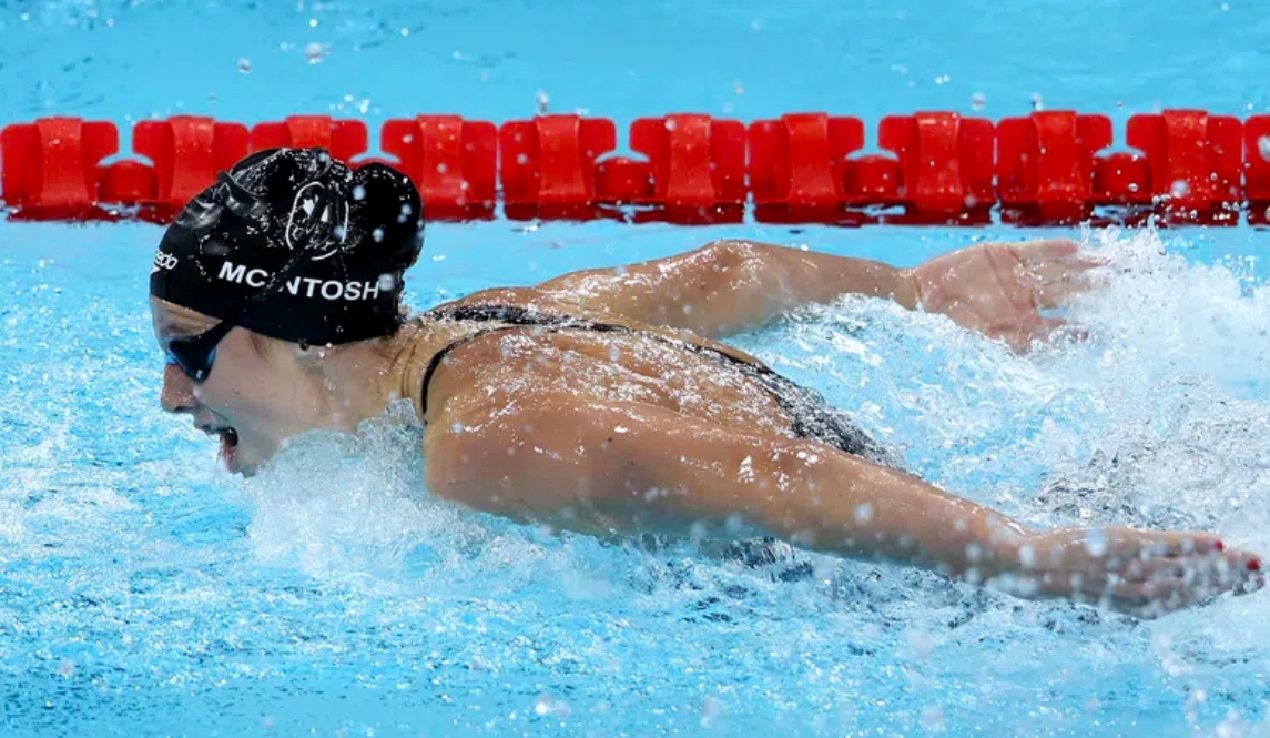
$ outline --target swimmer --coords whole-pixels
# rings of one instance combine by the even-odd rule
[[[426,489],[439,498],[516,520],[603,536],[660,535],[700,540],[775,537],[824,554],[922,567],[1026,598],[1060,598],[1150,617],[1261,587],[1260,559],[1201,532],[1151,532],[1121,527],[1032,530],[992,509],[958,498],[904,471],[896,456],[857,428],[845,413],[718,338],[771,321],[785,311],[855,293],[937,313],[1021,350],[1062,325],[1041,313],[1087,287],[1094,262],[1069,241],[976,245],[904,271],[881,263],[742,241],[719,242],[657,261],[567,274],[533,286],[491,288],[411,317],[402,310],[403,277],[423,247],[420,195],[406,176],[379,163],[352,170],[319,149],[277,149],[249,155],[189,203],[163,236],[150,276],[155,335],[167,357],[162,390],[164,410],[191,416],[196,427],[219,439],[222,459],[230,471],[252,475],[290,439],[316,428],[351,432],[398,401],[410,401],[420,422]]]

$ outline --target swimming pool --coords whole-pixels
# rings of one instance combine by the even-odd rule
[[[756,572],[710,562],[685,549],[657,552],[551,535],[449,508],[420,494],[411,437],[374,427],[365,439],[305,438],[272,471],[246,484],[217,472],[205,437],[158,410],[159,357],[149,332],[144,280],[159,229],[139,224],[82,227],[0,223],[0,725],[5,736],[751,735],[1265,735],[1270,654],[1265,593],[1147,624],[1058,604],[1016,602],[906,570],[814,559],[810,578],[784,563]],[[190,110],[250,122],[301,110],[381,117],[444,109],[496,120],[532,114],[540,88],[556,110],[580,107],[621,120],[680,107],[753,118],[805,107],[875,115],[937,107],[970,111],[977,91],[994,117],[1028,111],[1035,91],[1048,103],[1121,116],[1177,103],[1242,114],[1270,103],[1255,85],[1268,28],[1251,3],[1085,4],[1035,3],[1026,10],[878,3],[776,10],[764,3],[630,5],[564,4],[286,7],[77,2],[3,11],[6,40],[0,100],[10,121],[57,111],[116,120]],[[1262,232],[1237,228],[1084,235],[1117,261],[1105,292],[1073,307],[1092,339],[1020,358],[931,318],[864,301],[811,310],[737,342],[857,413],[866,428],[905,448],[908,465],[946,487],[1041,525],[1079,520],[1206,526],[1241,545],[1270,551],[1270,438],[1264,393],[1270,376],[1270,302]],[[667,255],[725,235],[760,238],[908,264],[976,240],[1071,233],[1067,231],[630,226],[496,223],[431,226],[422,262],[410,273],[410,303],[421,308],[490,284],[539,280],[568,270]],[[180,55],[162,39],[180,32]]]

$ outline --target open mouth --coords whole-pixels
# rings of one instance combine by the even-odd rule
[[[226,464],[232,466],[232,462],[235,450],[238,444],[239,440],[237,432],[233,427],[202,427],[201,429],[210,436],[215,436],[219,438],[220,442],[220,446],[219,455]]]

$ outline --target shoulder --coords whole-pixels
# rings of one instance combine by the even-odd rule
[[[475,305],[500,305],[518,307],[529,309],[550,309],[556,307],[566,307],[565,303],[532,287],[493,287],[475,292],[458,299],[439,305],[431,310],[440,311],[450,308]]]

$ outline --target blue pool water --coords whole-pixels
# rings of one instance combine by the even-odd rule
[[[1054,603],[1023,603],[911,571],[796,555],[814,566],[810,579],[714,563],[685,548],[658,552],[520,527],[443,505],[421,490],[413,437],[376,423],[361,438],[303,438],[270,471],[246,483],[218,472],[206,438],[158,409],[159,359],[146,314],[145,279],[159,229],[141,224],[82,227],[0,223],[0,736],[520,736],[792,735],[1252,736],[1270,734],[1270,595],[1260,594],[1147,623]],[[323,109],[370,121],[442,109],[496,120],[532,114],[540,89],[557,109],[583,108],[621,120],[681,108],[754,118],[802,108],[876,115],[936,106],[970,112],[978,92],[992,117],[1028,111],[1035,92],[1049,105],[1126,114],[1165,105],[1265,111],[1267,21],[1253,2],[1062,3],[1045,1],[1009,9],[986,3],[801,3],[796,10],[759,2],[344,4],[45,3],[0,9],[0,103],[6,121],[59,112],[120,121],[187,110],[250,122]],[[565,271],[665,256],[723,236],[759,238],[907,265],[978,240],[1072,234],[1113,258],[1104,289],[1070,308],[1091,338],[1021,358],[935,318],[864,300],[807,310],[736,343],[819,389],[905,453],[908,465],[941,485],[1038,525],[1105,521],[1210,528],[1235,544],[1270,553],[1269,274],[1265,234],[1247,228],[1138,232],[626,226],[498,223],[432,226],[421,262],[410,274],[410,304],[421,308],[488,285],[542,280]]]

